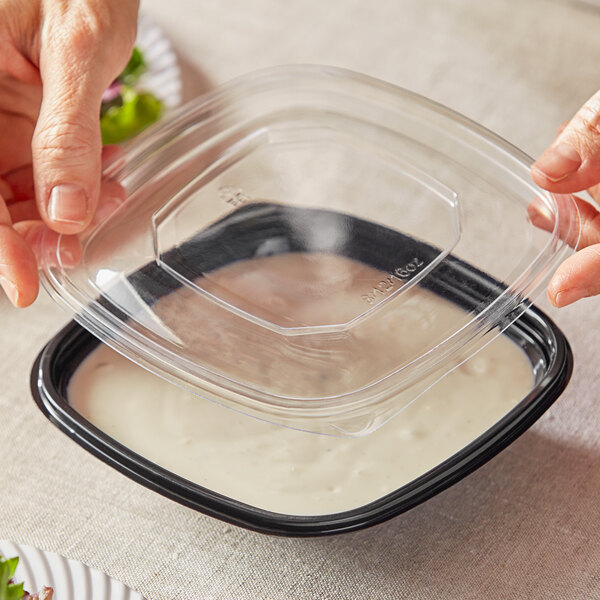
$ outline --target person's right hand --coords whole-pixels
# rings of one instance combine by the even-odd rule
[[[99,121],[102,94],[126,65],[134,45],[139,0],[0,0],[0,283],[15,306],[27,306],[33,302],[38,292],[37,263],[35,253],[44,232],[75,234],[84,230],[93,218],[99,199],[102,148]],[[75,251],[65,237],[63,241],[66,256]]]
[[[562,194],[570,194],[584,190],[588,191],[594,200],[600,204],[600,91],[589,100],[567,124],[560,128],[557,138],[532,166],[531,173],[533,179],[538,185],[551,192]],[[600,294],[600,212],[588,202],[575,197],[581,219],[581,236],[578,251],[559,266],[548,287],[548,297],[555,306],[561,307],[572,303],[581,298]]]

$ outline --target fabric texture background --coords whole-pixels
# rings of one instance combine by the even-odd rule
[[[268,537],[238,529],[184,508],[130,481],[77,446],[43,417],[31,399],[28,378],[35,355],[68,317],[43,293],[33,308],[18,312],[0,299],[0,379],[0,537],[61,553],[109,573],[152,600],[184,599],[209,600],[392,598],[429,599],[600,599],[600,406],[598,402],[600,339],[600,299],[591,299],[557,312],[542,298],[538,304],[554,318],[572,343],[576,365],[568,390],[534,427],[484,467],[434,499],[389,522],[361,532],[323,539],[289,539]],[[237,75],[269,65],[292,63],[321,63],[351,68],[411,89],[451,107],[495,131],[531,155],[538,155],[554,136],[555,129],[600,87],[600,12],[583,3],[536,0],[430,0],[329,0],[292,1],[144,0],[142,9],[165,29],[181,58],[187,99]]]

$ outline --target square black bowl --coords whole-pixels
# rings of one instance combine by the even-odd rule
[[[302,516],[274,513],[245,504],[184,479],[148,460],[116,441],[89,422],[72,408],[67,397],[67,388],[71,377],[81,363],[101,342],[75,322],[68,325],[45,346],[37,358],[31,372],[31,389],[37,405],[50,421],[85,449],[137,482],[182,504],[232,524],[268,534],[288,536],[316,536],[343,533],[371,526],[398,515],[421,503],[460,480],[494,456],[530,427],[562,393],[572,373],[573,361],[571,350],[565,336],[543,312],[532,306],[505,329],[503,334],[520,346],[530,359],[535,380],[533,388],[514,408],[485,432],[452,456],[418,478],[377,500],[359,508],[337,514]],[[289,225],[301,210],[303,220],[312,219],[317,228],[324,211],[292,208],[266,203],[244,207],[176,249],[170,259],[191,277],[232,262],[258,256],[266,239],[277,242],[266,245],[280,252],[331,251],[327,248],[305,247]],[[389,270],[388,259],[398,264],[403,258],[440,252],[425,243],[387,228],[350,217],[345,217],[349,243],[337,252],[383,270]],[[505,289],[501,283],[455,257],[449,255],[421,285],[466,310],[472,310],[491,295],[497,295]],[[180,282],[171,278],[154,264],[148,264],[128,277],[131,283],[146,290],[144,300],[150,305],[181,286]],[[237,240],[237,245],[223,244],[223,239]],[[326,235],[312,238],[327,240]]]

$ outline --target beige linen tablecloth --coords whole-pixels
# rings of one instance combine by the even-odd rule
[[[592,299],[560,311],[549,311],[570,339],[577,363],[572,381],[564,395],[532,429],[483,468],[445,492],[404,515],[366,531],[325,539],[275,539],[232,527],[178,505],[134,483],[86,453],[49,423],[32,403],[28,382],[30,367],[38,351],[67,318],[43,293],[34,307],[19,312],[0,299],[1,378],[0,407],[0,537],[62,553],[108,573],[152,599],[295,599],[482,598],[581,599],[600,598],[600,405],[598,401],[600,340],[600,299]],[[181,57],[187,98],[240,74],[279,63],[322,63],[352,68],[419,92],[453,108],[492,129],[534,156],[552,139],[555,128],[600,86],[600,13],[582,4],[536,0],[374,0],[312,0],[285,2],[274,0],[146,0],[142,8],[165,28]]]

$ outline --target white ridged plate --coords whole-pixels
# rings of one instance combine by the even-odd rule
[[[57,554],[43,551],[36,548],[0,540],[0,552],[5,558],[20,557],[15,578],[16,582],[24,582],[25,589],[30,593],[37,592],[45,586],[54,588],[54,600],[145,600],[140,594],[131,590],[124,585],[101,572],[90,568],[79,562],[65,558]]]
[[[160,27],[153,22],[147,15],[142,14],[139,18],[136,45],[142,53],[146,61],[147,70],[135,85],[136,89],[145,90],[152,93],[163,102],[167,109],[172,109],[178,106],[181,101],[182,88],[181,75],[176,56],[170,42]]]

